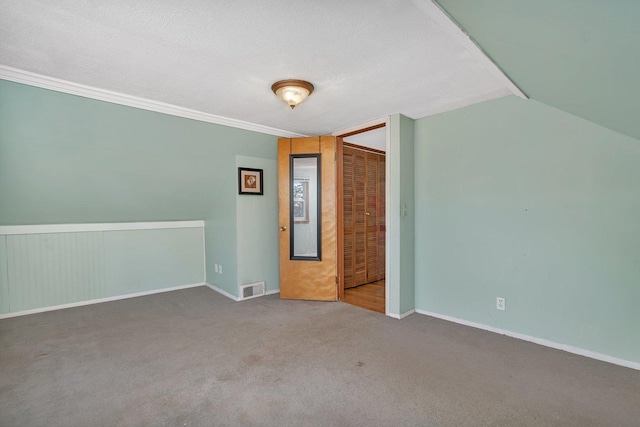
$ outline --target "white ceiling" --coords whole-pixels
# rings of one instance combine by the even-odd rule
[[[287,2],[275,0],[240,0],[231,2],[198,0],[167,1],[3,0],[0,4],[0,64],[80,84],[184,107],[206,113],[307,135],[328,134],[339,129],[398,113],[417,118],[510,94],[509,82],[490,65],[430,0],[302,0]],[[292,110],[269,91],[272,82],[287,78],[304,79],[314,83],[315,91],[305,103]]]

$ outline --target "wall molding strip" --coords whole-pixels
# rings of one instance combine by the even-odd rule
[[[211,289],[221,294],[226,297],[231,299],[234,301],[239,302],[239,298],[224,290],[210,283],[206,282],[206,286]]]
[[[234,301],[239,302],[241,301],[239,297],[237,297],[226,291],[210,283],[206,282],[205,285],[211,289]],[[269,295],[276,294],[280,293],[280,289],[278,287],[278,289],[266,291],[264,296]]]
[[[0,64],[0,79],[79,96],[160,113],[236,128],[287,138],[307,136],[301,134],[257,124],[194,110],[166,103],[107,90],[80,84],[6,66]]]
[[[415,313],[416,311],[413,309],[412,309],[400,314],[389,313],[388,316],[399,320],[403,319],[408,316]]]
[[[555,349],[561,350],[578,355],[622,366],[637,370],[640,370],[640,363],[626,360],[564,344],[556,343],[552,341],[493,327],[474,322],[468,321],[450,316],[440,314],[418,309],[414,312],[424,315],[460,324],[519,339]]]
[[[0,235],[48,234],[53,233],[85,232],[104,231],[148,230],[155,229],[204,228],[204,221],[199,220],[193,221],[175,221],[153,222],[114,223],[75,224],[25,225],[0,226]]]
[[[419,2],[414,3],[425,10],[428,16],[434,18],[435,23],[455,41],[461,45],[489,71],[493,75],[508,88],[511,93],[523,99],[529,99],[508,76],[503,71],[482,49],[435,0]]]
[[[191,288],[205,286],[204,282],[199,283],[184,285],[168,288],[159,289],[109,297],[89,300],[72,303],[27,310],[12,313],[0,314],[0,319],[4,319],[9,318],[52,311],[95,304],[120,300],[155,294]]]

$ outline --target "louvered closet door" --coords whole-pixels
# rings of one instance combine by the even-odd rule
[[[347,147],[343,147],[343,155],[344,245],[344,287],[348,288],[383,279],[384,275],[384,252],[385,248],[384,225],[384,156]]]
[[[343,229],[344,236],[343,239],[344,265],[344,288],[350,288],[355,286],[354,271],[355,237],[354,198],[354,159],[353,150],[349,149],[345,147],[343,151]]]
[[[372,282],[378,280],[378,230],[379,226],[378,219],[378,173],[378,155],[370,153],[366,153],[365,159],[366,163],[366,173],[365,177],[366,181],[365,189],[366,199],[365,217],[366,227],[366,249],[365,253],[366,265],[366,283]]]
[[[353,240],[354,238],[353,259],[353,266],[354,286],[366,283],[366,231],[365,208],[366,198],[364,178],[366,174],[365,152],[353,149],[354,177],[353,185],[354,189],[354,207],[353,211],[354,223]]]

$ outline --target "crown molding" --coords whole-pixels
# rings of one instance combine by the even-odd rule
[[[426,13],[428,17],[434,20],[437,25],[455,41],[461,45],[493,75],[503,84],[507,87],[512,94],[524,99],[529,99],[508,76],[504,72],[484,51],[469,35],[465,30],[460,27],[457,23],[436,0],[416,2],[413,3],[422,8]]]
[[[190,119],[236,128],[282,137],[300,137],[307,136],[301,134],[257,124],[211,114],[166,103],[93,87],[51,77],[14,68],[0,65],[0,79],[83,97],[170,115]]]

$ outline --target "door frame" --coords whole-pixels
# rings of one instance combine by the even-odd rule
[[[350,136],[385,127],[386,131],[385,152],[386,157],[389,151],[390,133],[390,121],[388,116],[383,119],[375,120],[361,125],[337,131],[332,134],[336,137],[336,180],[337,186],[336,190],[337,226],[337,288],[338,300],[342,300],[344,296],[344,210],[343,193],[344,189],[343,176],[343,138]],[[385,161],[385,212],[389,213],[389,188],[388,181],[390,174],[389,168],[390,166],[390,161]],[[385,241],[385,272],[389,271],[389,236],[387,229]],[[389,316],[389,280],[385,279],[385,315]],[[385,226],[387,221],[385,218]]]

